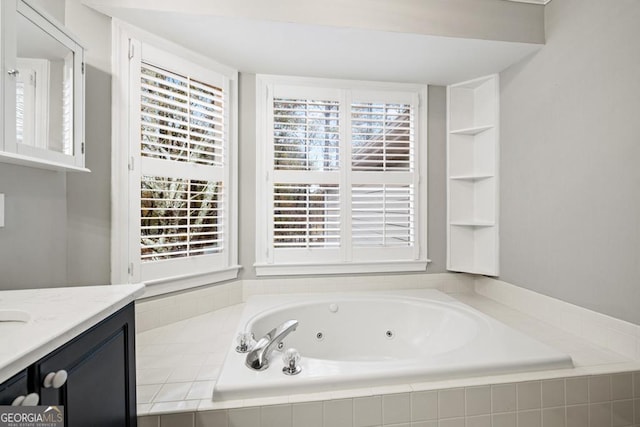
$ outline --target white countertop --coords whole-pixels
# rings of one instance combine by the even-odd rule
[[[0,384],[12,376],[128,304],[143,294],[144,284],[134,285],[111,285],[39,289],[0,291],[0,314],[5,310],[16,310],[27,313],[29,318],[27,322],[0,322]]]

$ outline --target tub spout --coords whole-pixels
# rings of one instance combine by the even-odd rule
[[[273,329],[264,336],[260,338],[251,351],[247,354],[246,361],[246,365],[250,368],[256,370],[265,370],[269,365],[269,358],[271,354],[288,334],[296,330],[298,326],[298,320],[288,320],[277,327]]]

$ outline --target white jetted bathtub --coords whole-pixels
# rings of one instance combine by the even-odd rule
[[[229,350],[214,389],[213,400],[239,399],[272,395],[283,395],[404,383],[411,383],[462,377],[573,367],[570,357],[535,340],[436,290],[330,294],[270,295],[251,297],[247,303],[237,329],[238,333],[252,331],[257,341],[271,330],[290,320],[298,320],[298,328],[283,339],[284,346],[270,355],[268,368],[258,371],[246,366],[247,353],[237,353],[235,339]],[[299,351],[301,373],[292,376],[283,374],[283,352],[292,347]]]

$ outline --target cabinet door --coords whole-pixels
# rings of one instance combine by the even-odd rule
[[[0,405],[11,405],[14,399],[20,395],[24,396],[28,394],[27,371],[23,369],[23,371],[15,375],[11,378],[0,385]]]
[[[136,426],[135,369],[134,338],[134,313],[133,304],[131,304],[41,360],[36,366],[36,376],[39,380],[41,389],[41,404],[56,404],[65,406],[66,427],[115,427]],[[58,389],[42,386],[47,373],[65,370],[68,375],[66,383]]]

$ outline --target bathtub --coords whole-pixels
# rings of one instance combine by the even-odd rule
[[[282,352],[274,351],[267,370],[256,371],[245,366],[246,354],[237,353],[235,337],[228,351],[213,392],[213,400],[224,400],[358,388],[486,375],[573,367],[570,357],[499,322],[437,290],[426,289],[389,292],[252,296],[247,302],[236,332],[251,331],[257,339],[287,320],[297,320],[299,324],[296,330],[284,338]],[[282,353],[291,347],[297,349],[301,356],[301,372],[294,376],[283,375]]]

